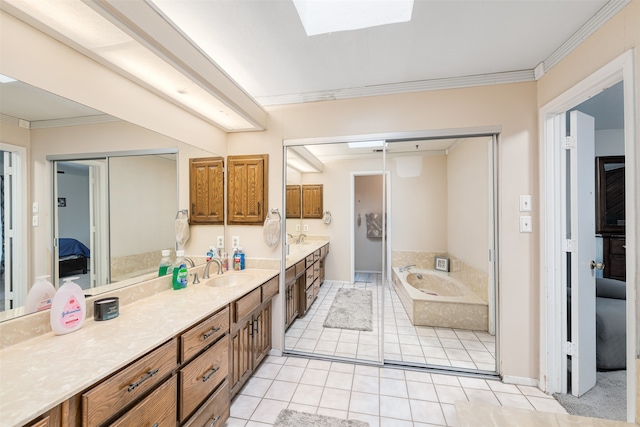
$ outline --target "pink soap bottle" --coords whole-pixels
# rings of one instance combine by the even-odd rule
[[[77,330],[82,327],[84,321],[86,316],[86,301],[81,287],[72,281],[78,277],[72,277],[70,278],[65,278],[63,284],[56,293],[52,302],[50,314],[51,329],[58,335],[66,334]]]

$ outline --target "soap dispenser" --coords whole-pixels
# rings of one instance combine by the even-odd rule
[[[50,312],[51,329],[58,335],[66,334],[77,330],[82,327],[84,321],[86,316],[86,301],[81,287],[72,281],[79,277],[65,278],[63,284],[56,293],[53,299]]]
[[[25,305],[25,313],[31,313],[44,310],[51,308],[52,302],[56,291],[53,285],[46,279],[51,276],[47,275],[36,277],[36,281],[29,291],[27,297]]]

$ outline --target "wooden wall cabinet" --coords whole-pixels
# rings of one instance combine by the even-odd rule
[[[268,154],[257,155],[227,156],[228,172],[228,202],[227,223],[239,225],[263,225],[268,209]]]
[[[321,219],[323,215],[323,184],[309,184],[307,185],[302,185],[302,218],[317,219]]]
[[[224,159],[221,157],[212,157],[208,158],[194,158],[189,160],[190,206],[191,206],[190,219],[190,224],[224,224]]]
[[[286,185],[286,218],[301,218],[301,185]]]

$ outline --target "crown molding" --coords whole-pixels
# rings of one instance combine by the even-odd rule
[[[355,98],[426,91],[501,84],[526,82],[535,80],[533,70],[516,71],[457,77],[416,81],[341,89],[309,92],[296,94],[256,97],[256,100],[265,106],[269,106],[311,102]]]
[[[121,120],[115,117],[105,114],[57,119],[46,120],[28,121],[10,116],[5,114],[0,114],[0,122],[7,123],[16,126],[22,127],[30,130],[72,126],[97,124],[102,123],[117,122]],[[28,126],[24,126],[24,124],[28,124]]]

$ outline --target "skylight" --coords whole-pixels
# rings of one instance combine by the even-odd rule
[[[390,24],[411,21],[414,0],[292,0],[308,36],[343,31],[354,30]]]

